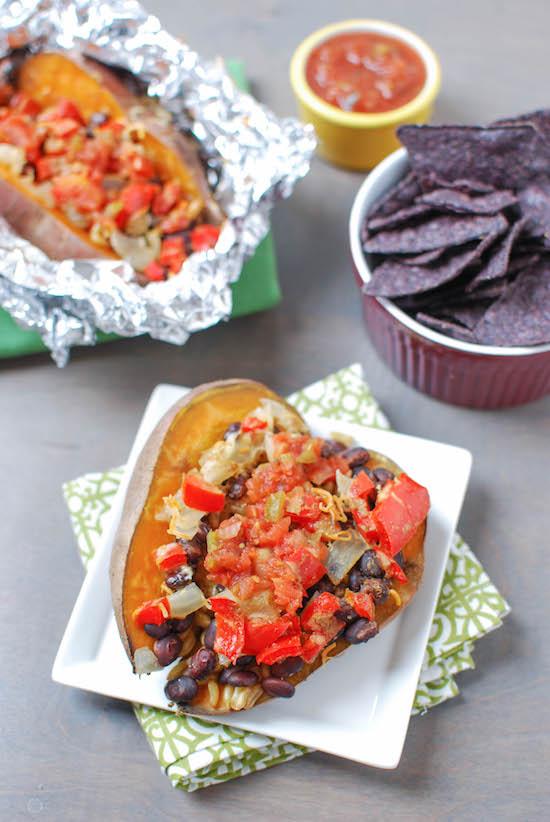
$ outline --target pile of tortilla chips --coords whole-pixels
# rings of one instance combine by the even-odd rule
[[[408,152],[411,171],[374,206],[363,227],[363,248],[368,256],[372,277],[366,288],[367,294],[388,297],[423,324],[452,337],[470,342],[500,346],[522,346],[550,342],[550,109],[495,123],[488,127],[456,126],[403,126],[397,133]]]

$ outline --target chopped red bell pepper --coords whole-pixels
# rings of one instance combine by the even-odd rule
[[[242,433],[258,431],[267,428],[267,422],[256,417],[252,416],[248,416],[242,421],[240,430]]]
[[[372,512],[368,512],[364,513],[359,510],[354,508],[352,511],[354,522],[357,529],[363,538],[368,542],[378,539],[378,530],[372,516]]]
[[[42,182],[52,178],[57,173],[59,165],[59,160],[55,157],[44,156],[37,159],[35,163],[36,182]]]
[[[413,480],[406,474],[402,473],[397,479],[393,481],[393,487],[392,491],[404,504],[408,511],[412,521],[419,525],[426,517],[428,513],[430,504],[429,494],[426,488]]]
[[[373,621],[375,617],[375,605],[374,600],[371,594],[364,592],[353,592],[347,589],[345,596],[346,601],[351,605],[359,616],[366,618]]]
[[[387,484],[379,495],[377,504],[372,512],[372,518],[376,527],[381,547],[389,556],[393,556],[403,549],[427,515],[429,508],[429,496],[427,490],[415,482],[405,474],[401,475]]]
[[[351,495],[361,499],[371,499],[375,493],[376,487],[374,483],[364,471],[361,471],[352,481],[350,487],[350,493]]]
[[[212,484],[207,482],[197,474],[188,474],[184,477],[183,484],[183,498],[186,505],[194,509],[207,512],[217,512],[222,510],[225,504],[225,495],[219,488]]]
[[[161,250],[158,260],[160,265],[168,267],[174,274],[179,272],[187,256],[183,237],[177,236],[166,238],[162,241]]]
[[[162,234],[172,234],[187,229],[190,223],[190,219],[188,213],[188,204],[185,202],[180,202],[162,219],[159,225],[159,228]]]
[[[137,625],[141,628],[146,624],[162,625],[170,616],[170,605],[166,596],[156,600],[149,601],[133,611],[133,617]]]
[[[134,182],[127,185],[120,193],[120,199],[124,210],[129,216],[137,212],[149,207],[152,201],[159,189],[158,185],[152,183],[138,182]]]
[[[129,173],[132,179],[141,180],[148,180],[155,176],[155,167],[152,161],[147,157],[136,152],[128,156],[126,165]]]
[[[327,482],[335,479],[336,471],[339,470],[344,474],[349,475],[350,471],[348,464],[343,458],[337,455],[326,458],[322,458],[310,465],[306,465],[306,471],[308,479],[313,483],[317,485],[322,485]]]
[[[320,498],[315,494],[305,491],[299,486],[288,494],[286,510],[292,521],[294,523],[308,530],[313,530],[311,526],[318,521],[322,513],[320,507]]]
[[[216,635],[214,649],[217,653],[225,655],[231,662],[235,662],[238,657],[242,654],[245,640],[245,620],[236,602],[225,597],[212,597],[209,602],[216,615]]]
[[[204,224],[196,227],[190,232],[191,247],[194,252],[207,250],[215,246],[221,230],[220,227],[208,224]]]
[[[400,583],[405,583],[408,581],[405,573],[399,563],[394,560],[392,560],[386,572],[387,576],[391,577]]]
[[[326,573],[326,568],[321,561],[305,548],[299,548],[294,551],[286,554],[285,558],[288,563],[295,568],[297,572],[304,589],[308,589],[321,579]]]
[[[31,124],[27,122],[25,117],[15,113],[0,121],[0,142],[6,142],[24,149],[27,158],[29,162],[33,162],[38,158],[40,146],[42,138],[37,135],[35,130]]]
[[[271,622],[265,622],[257,620],[246,619],[245,624],[245,637],[243,651],[244,654],[252,654],[255,656],[271,645],[282,636],[286,634],[293,627],[294,623],[291,617],[287,616],[283,616]]]
[[[301,656],[302,652],[302,645],[299,631],[285,635],[274,642],[260,653],[256,655],[257,662],[271,665],[286,658],[291,657]]]
[[[57,120],[70,119],[77,121],[80,125],[84,125],[84,120],[79,109],[73,101],[62,97],[56,104],[45,109],[38,118],[39,121],[52,122]]]
[[[176,542],[161,546],[155,550],[154,555],[156,564],[162,571],[169,571],[178,568],[187,563],[188,559],[185,549],[181,544]]]
[[[341,607],[338,599],[335,595],[328,592],[323,592],[309,601],[300,616],[302,628],[306,631],[322,631],[326,625],[330,624],[330,621],[334,613]]]
[[[166,278],[166,271],[157,261],[153,261],[147,265],[143,271],[143,272],[147,279],[153,282],[164,281]]]

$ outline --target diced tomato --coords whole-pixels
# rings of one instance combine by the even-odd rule
[[[322,485],[327,482],[335,479],[336,471],[339,470],[344,474],[349,474],[350,472],[348,464],[344,459],[337,455],[326,458],[322,458],[310,465],[306,465],[307,478],[313,483],[317,485]]]
[[[256,620],[247,619],[245,623],[245,637],[243,651],[244,654],[251,654],[255,656],[285,634],[292,628],[294,623],[289,616],[283,616],[276,620],[271,622],[264,622]]]
[[[162,190],[155,195],[152,206],[152,211],[155,216],[162,216],[168,214],[171,210],[178,202],[182,196],[182,188],[180,183],[176,180],[171,180],[163,184]]]
[[[187,563],[187,555],[183,546],[176,542],[161,546],[155,550],[154,555],[156,565],[163,571],[169,571],[179,567]]]
[[[15,113],[0,121],[0,142],[6,142],[24,149],[29,162],[34,162],[39,155],[39,149],[42,139],[37,135],[35,130],[31,124],[27,122],[24,117]]]
[[[82,147],[76,154],[76,159],[90,167],[92,169],[98,171],[103,175],[108,171],[111,153],[111,146],[104,140],[95,138],[93,139],[87,139]]]
[[[148,280],[149,280],[153,283],[158,283],[163,282],[166,278],[166,270],[162,266],[158,264],[156,260],[153,260],[153,262],[146,265],[143,271]]]
[[[274,435],[272,440],[275,459],[279,459],[284,454],[288,453],[296,457],[300,455],[306,445],[311,439],[308,435],[294,434],[284,431]]]
[[[161,265],[167,267],[171,272],[175,273],[179,272],[187,256],[183,237],[170,237],[166,238],[162,241],[161,250],[158,261]]]
[[[323,649],[330,640],[326,641],[323,635],[319,634],[312,634],[305,637],[302,642],[302,651],[301,655],[305,662],[309,663],[313,661]]]
[[[79,109],[75,103],[65,98],[61,98],[56,104],[45,109],[38,119],[41,121],[51,122],[57,120],[70,119],[74,120],[81,125],[84,125],[84,120]]]
[[[373,621],[375,617],[375,604],[372,595],[368,593],[359,591],[355,593],[351,591],[347,590],[345,596],[346,601],[351,605],[359,616],[366,618]]]
[[[320,501],[318,496],[309,492],[303,492],[303,489],[297,488],[292,491],[287,502],[287,512],[294,523],[311,531],[310,527],[321,518]],[[302,491],[301,495],[296,494],[295,500],[291,499],[294,491]],[[299,510],[290,510],[294,507],[298,507],[299,504]]]
[[[44,156],[38,158],[35,163],[36,182],[42,182],[52,178],[57,173],[59,166],[59,160],[54,157]]]
[[[301,656],[302,652],[302,645],[299,631],[288,634],[275,641],[256,656],[257,662],[271,665],[289,657]]]
[[[132,179],[149,180],[155,176],[155,167],[152,161],[147,157],[136,152],[127,158],[126,169]]]
[[[120,193],[120,198],[124,210],[129,216],[150,206],[158,190],[158,186],[156,184],[140,182],[133,182],[126,186]]]
[[[242,433],[258,431],[267,428],[267,422],[256,417],[252,416],[248,416],[242,421],[240,430]]]
[[[336,596],[328,592],[323,592],[309,601],[300,616],[302,628],[307,631],[321,631],[329,624],[334,613],[340,609],[340,602]]]
[[[214,649],[217,653],[225,655],[233,663],[242,654],[245,640],[245,620],[236,602],[225,597],[212,597],[209,602],[216,615],[216,635]]]
[[[190,234],[191,247],[194,252],[207,250],[215,246],[221,230],[221,227],[208,224],[203,224],[194,228]]]
[[[273,587],[273,595],[276,605],[281,609],[293,614],[300,608],[303,600],[304,594],[303,586],[301,582],[292,572],[289,567],[281,576],[273,576],[271,580]]]
[[[190,221],[188,214],[188,207],[186,202],[180,202],[162,219],[159,225],[159,228],[162,234],[173,234],[184,230],[188,228]]]
[[[403,584],[407,582],[407,577],[405,573],[399,563],[394,560],[392,560],[390,565],[386,572],[389,577],[394,579],[398,582]]]
[[[326,574],[326,567],[309,551],[304,549],[287,555],[287,561],[294,567],[295,567],[304,588],[308,589],[321,579]]]
[[[275,463],[264,463],[259,465],[247,481],[246,486],[251,502],[259,502],[270,494],[280,490],[288,492],[298,485],[304,484],[305,476],[303,466],[292,461],[288,463],[279,462]]]
[[[60,206],[68,204],[72,205],[75,209],[83,213],[90,213],[101,209],[105,202],[105,193],[99,186],[91,181],[83,174],[78,174],[74,173],[56,177],[53,181],[52,190],[56,205]]]
[[[362,507],[354,507],[352,509],[352,513],[355,525],[362,537],[368,542],[378,539],[378,531],[377,526],[373,519],[372,512],[362,509]]]
[[[64,118],[62,119],[58,119],[47,123],[48,130],[50,134],[57,138],[65,139],[75,134],[81,127],[79,122],[71,118]]]
[[[219,488],[212,484],[207,482],[197,474],[187,474],[184,478],[182,487],[184,503],[191,508],[202,511],[209,512],[217,512],[223,509],[225,502],[225,495]]]
[[[290,518],[284,516],[276,522],[271,522],[266,520],[262,518],[252,521],[249,526],[248,531],[249,539],[255,544],[259,546],[272,547],[279,545],[289,531],[290,523]]]
[[[32,117],[37,115],[41,110],[40,104],[29,96],[24,92],[19,91],[14,94],[9,101],[10,108],[15,110],[21,114],[28,115]]]
[[[146,602],[132,613],[137,626],[142,627],[146,624],[162,625],[170,616],[170,607],[167,596],[159,599]]]
[[[376,491],[376,487],[374,483],[365,472],[361,471],[352,481],[350,488],[350,494],[353,496],[364,499],[371,499]]]

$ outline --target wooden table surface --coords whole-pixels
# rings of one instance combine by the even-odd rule
[[[0,815],[1,820],[187,820],[377,820],[550,819],[550,644],[548,640],[550,566],[545,556],[548,546],[550,397],[526,407],[497,412],[478,412],[439,404],[400,383],[377,358],[362,328],[358,298],[350,271],[347,238],[347,214],[362,177],[315,163],[291,200],[278,206],[273,220],[284,299],[280,308],[199,333],[182,349],[144,339],[121,342],[75,354],[68,369],[58,371],[45,355],[3,363],[0,379],[0,497],[3,501],[0,608],[2,676]],[[399,769],[388,773],[318,754],[190,795],[174,791],[160,771],[128,705],[51,683],[51,664],[83,576],[59,488],[65,479],[123,463],[150,391],[159,382],[190,384],[239,374],[263,380],[285,394],[355,360],[362,361],[370,383],[397,430],[462,445],[474,453],[473,474],[459,527],[514,610],[501,629],[481,641],[475,652],[476,670],[459,676],[461,696],[412,721]],[[443,87],[437,110],[437,120],[480,122],[549,104],[548,2],[405,0],[368,1],[204,0],[199,4],[149,0],[149,6],[172,32],[183,32],[204,55],[238,56],[246,61],[256,94],[282,116],[294,112],[287,74],[292,48],[309,32],[330,20],[379,15],[414,29],[434,46],[442,59]]]

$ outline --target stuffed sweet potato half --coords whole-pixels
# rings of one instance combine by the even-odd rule
[[[329,440],[311,435],[299,414],[264,385],[246,380],[230,380],[201,386],[172,407],[156,427],[139,457],[130,482],[110,565],[113,603],[121,638],[136,673],[147,673],[172,665],[165,691],[168,701],[190,712],[212,714],[245,709],[272,697],[288,697],[311,672],[350,646],[368,641],[412,600],[423,572],[423,545],[429,502],[428,492],[383,456],[336,436]]]
[[[132,265],[140,282],[159,281],[178,273],[188,254],[215,246],[222,216],[209,190],[194,142],[176,130],[168,113],[141,92],[133,77],[120,74],[89,58],[61,53],[40,53],[0,65],[0,212],[19,234],[43,250],[52,259],[107,257],[124,259]]]

